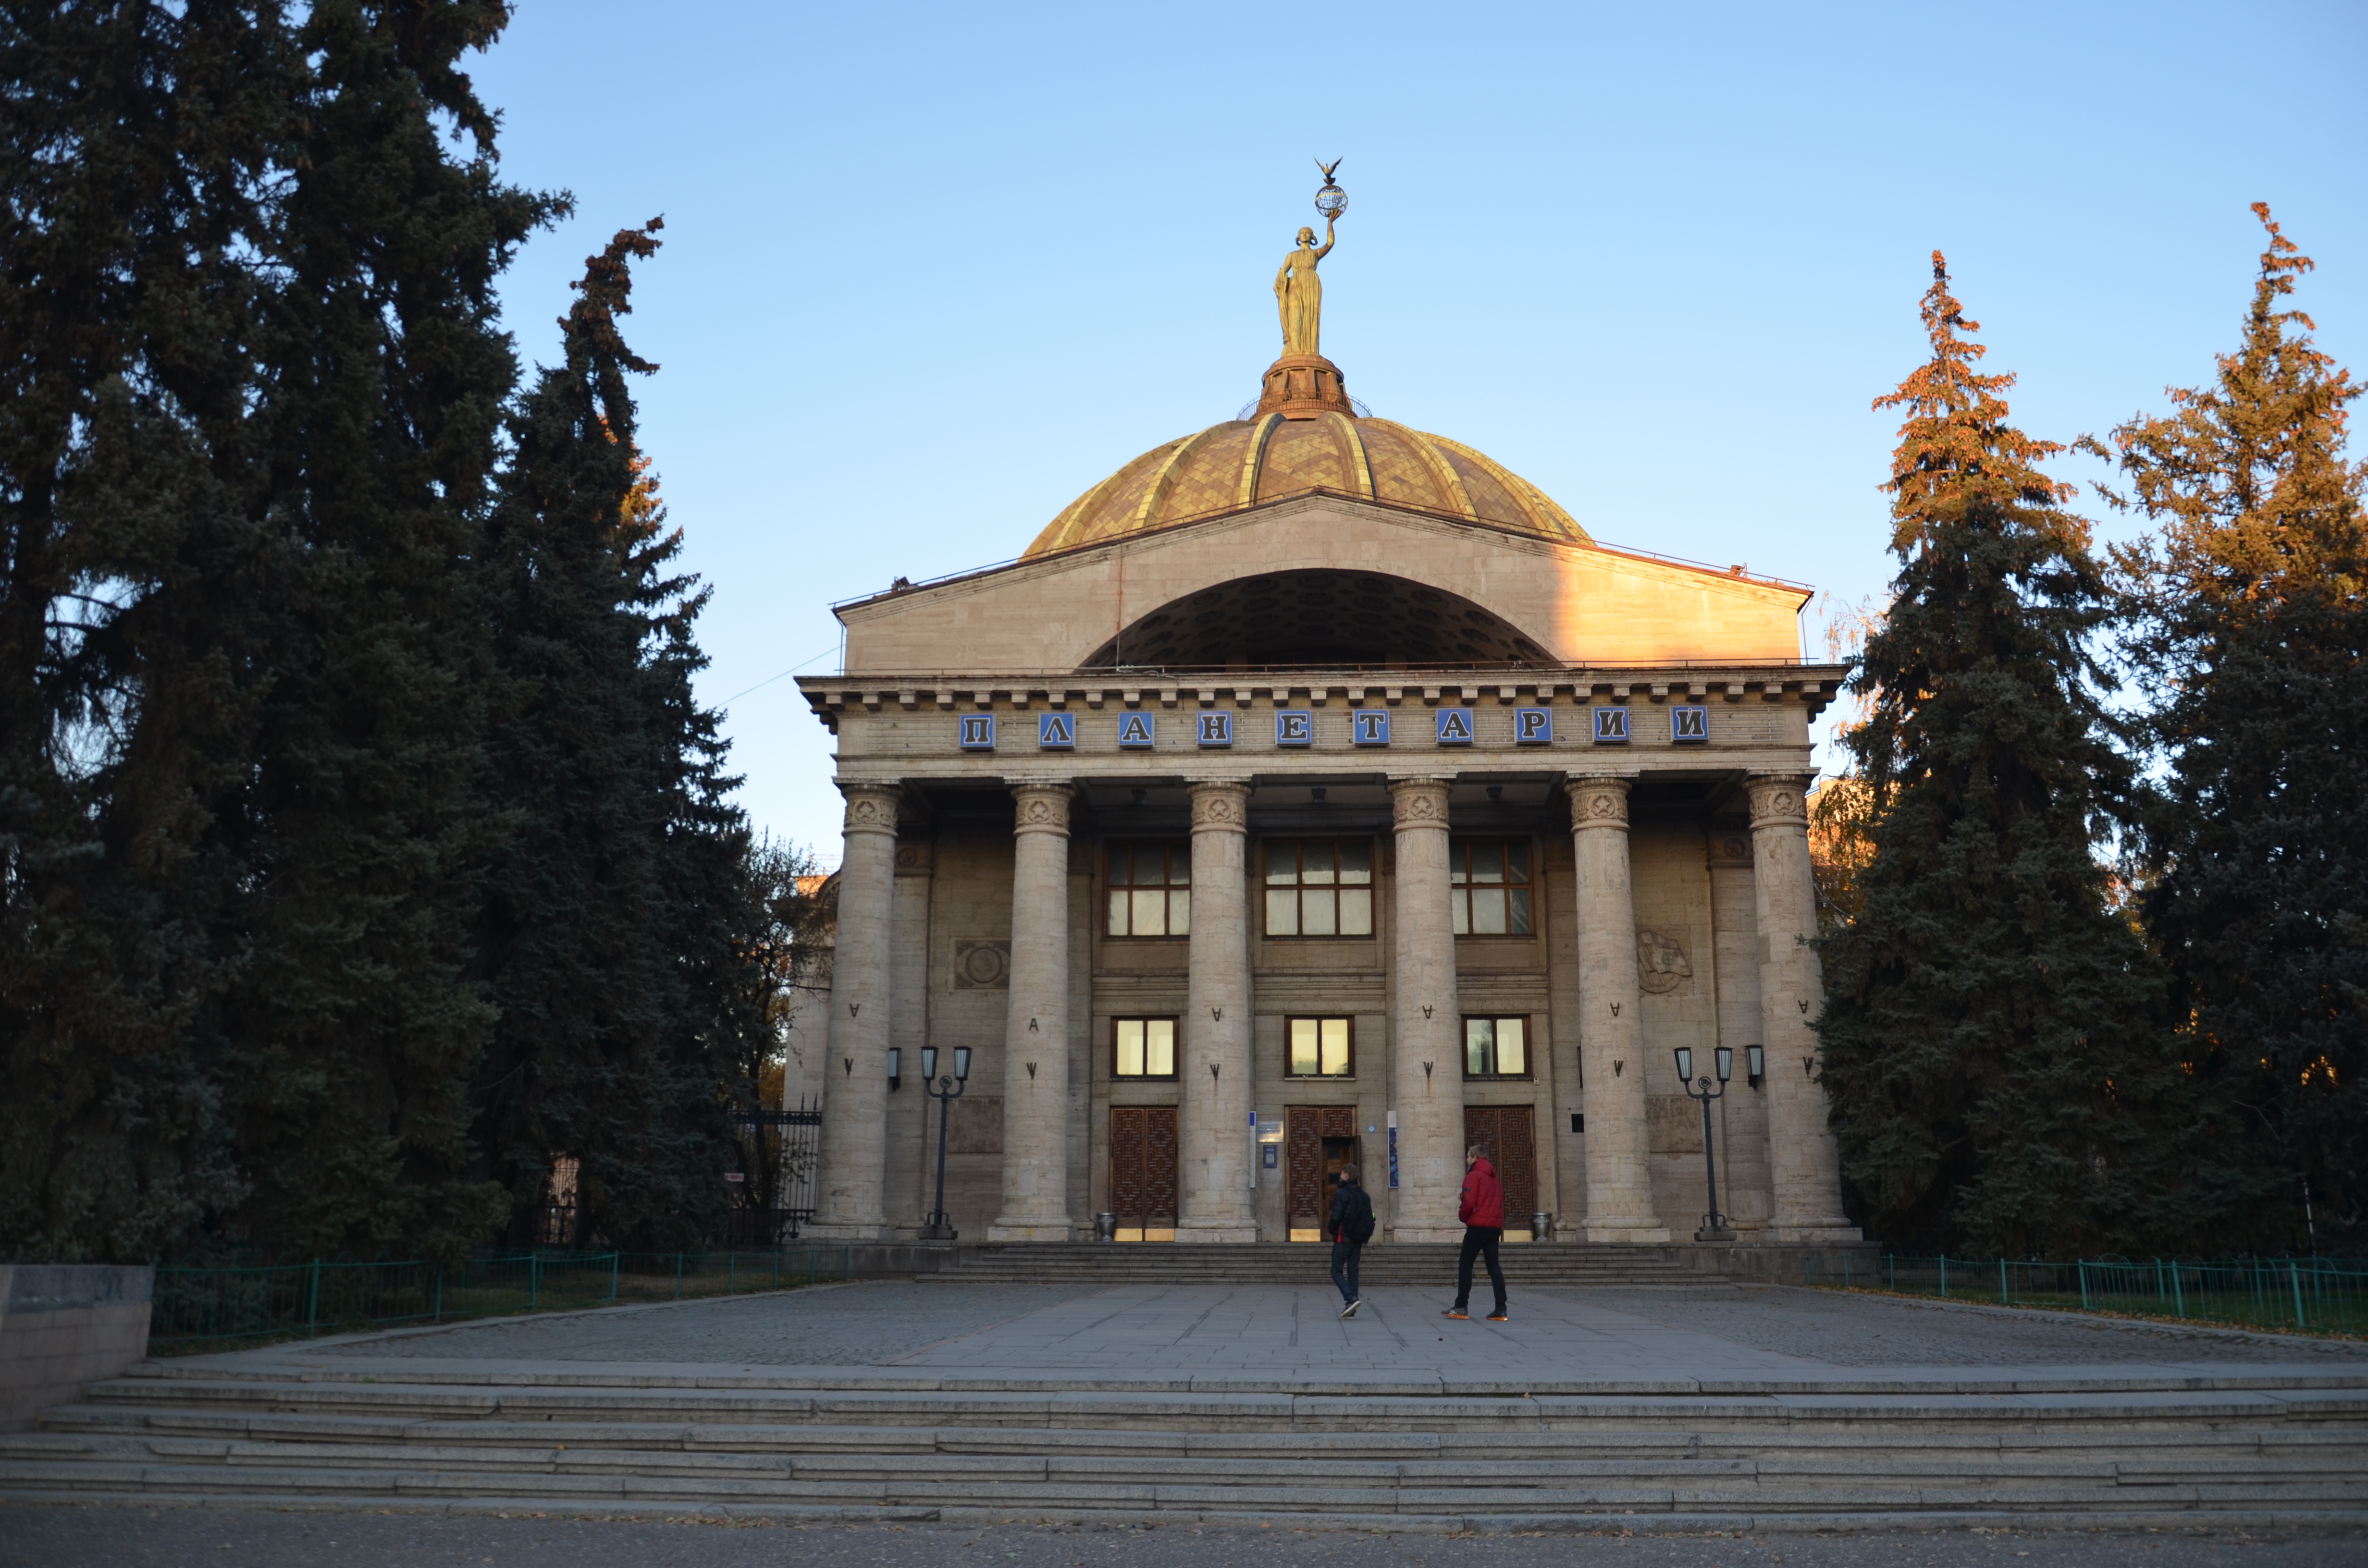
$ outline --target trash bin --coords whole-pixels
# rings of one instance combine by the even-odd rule
[[[1118,1218],[1114,1212],[1104,1211],[1096,1214],[1096,1231],[1098,1242],[1114,1242]]]
[[[1534,1242],[1543,1243],[1549,1240],[1553,1216],[1549,1213],[1541,1211],[1532,1213],[1532,1238]]]

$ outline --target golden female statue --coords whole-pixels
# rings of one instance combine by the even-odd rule
[[[1274,281],[1286,355],[1320,355],[1320,323],[1322,291],[1317,265],[1334,246],[1333,220],[1327,216],[1326,241],[1320,248],[1314,245],[1314,231],[1304,226],[1297,235],[1297,247],[1286,257]]]

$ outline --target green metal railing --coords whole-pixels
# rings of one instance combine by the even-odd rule
[[[851,1248],[807,1248],[784,1251],[533,1253],[480,1257],[452,1270],[420,1262],[340,1263],[320,1260],[290,1265],[215,1267],[160,1267],[155,1270],[150,1345],[158,1353],[187,1353],[256,1339],[297,1337],[527,1312],[580,1310],[624,1301],[674,1300],[786,1289],[851,1278]]]
[[[1870,1270],[1862,1256],[1805,1254],[1803,1282],[1814,1286],[1878,1290],[1989,1303],[2162,1317],[2248,1327],[2355,1334],[2368,1333],[2368,1263],[2315,1258],[2186,1259],[2079,1259],[2065,1262],[1884,1255]]]

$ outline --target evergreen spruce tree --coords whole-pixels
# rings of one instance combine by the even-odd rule
[[[2368,1238],[2368,521],[2361,504],[2362,468],[2344,461],[2346,409],[2361,390],[2312,343],[2310,317],[2284,302],[2312,264],[2255,203],[2268,236],[2240,345],[2205,388],[2172,390],[2170,415],[2133,419],[2113,433],[2132,494],[2112,497],[2160,524],[2151,540],[2119,554],[2136,619],[2133,652],[2151,696],[2151,732],[2169,767],[2146,829],[2149,871],[2140,907],[2169,970],[2185,1061],[2246,1137],[2251,1175],[2244,1244],[2355,1250]],[[2305,1199],[2314,1199],[2317,1236],[2305,1228]]]
[[[2039,470],[2060,449],[2009,424],[2008,376],[1977,373],[1981,354],[1936,252],[1933,282],[1922,303],[1932,358],[1874,406],[1906,411],[1890,480],[1898,574],[1883,625],[1871,635],[1853,683],[1872,702],[1850,744],[1876,810],[1856,919],[1820,940],[1829,996],[1820,1025],[1823,1066],[1849,1196],[1877,1234],[1896,1245],[1966,1247],[2018,1255],[2135,1244],[2170,1221],[2157,1198],[2167,1125],[2179,1123],[2157,972],[2131,924],[2112,907],[2096,846],[2130,791],[2130,766],[2115,747],[2089,643],[2109,610],[2084,521],[2063,508],[2071,492]]]
[[[254,634],[268,538],[252,506],[248,355],[263,281],[249,259],[268,247],[268,174],[292,134],[300,57],[271,8],[197,2],[175,7],[124,4],[10,8],[0,16],[0,1032],[7,1092],[0,1096],[0,1256],[63,1259],[155,1257],[240,1198],[222,1092],[222,1040],[196,1021],[235,964],[213,929],[241,870],[212,834],[219,804],[245,774],[261,676]]]
[[[466,51],[490,44],[507,15],[498,0],[316,0],[294,34],[312,73],[299,99],[301,131],[285,153],[268,253],[276,276],[255,337],[263,515],[283,548],[268,585],[269,687],[257,718],[253,768],[222,829],[243,879],[222,938],[242,960],[217,1006],[199,1022],[231,1043],[241,1163],[254,1191],[238,1216],[245,1235],[284,1252],[455,1256],[507,1218],[507,1194],[477,1173],[468,1131],[495,1010],[468,970],[492,840],[484,739],[489,653],[477,550],[515,360],[496,321],[493,284],[518,244],[562,204],[499,183],[493,165],[495,124],[459,67]],[[448,155],[438,119],[474,142],[472,156]]]
[[[616,319],[630,311],[631,263],[656,251],[655,222],[620,233],[588,266],[564,327],[564,363],[542,373],[511,424],[515,453],[489,532],[485,557],[496,578],[496,702],[492,744],[507,829],[488,883],[484,943],[496,1022],[476,1136],[484,1159],[518,1204],[511,1239],[524,1243],[554,1159],[577,1160],[577,1235],[670,1246],[709,1233],[721,1218],[731,1132],[725,1117],[733,939],[746,924],[734,903],[740,816],[725,803],[714,719],[692,702],[689,681],[699,662],[690,629],[705,596],[670,568],[679,550],[636,444],[636,415],[626,375],[655,370],[626,347]]]

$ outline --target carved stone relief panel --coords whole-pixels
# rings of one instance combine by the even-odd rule
[[[981,939],[957,939],[953,943],[952,983],[955,990],[1008,990],[1011,944],[1008,938]]]
[[[1643,992],[1658,994],[1673,992],[1687,984],[1693,975],[1691,964],[1681,944],[1674,937],[1640,928],[1636,937],[1639,985]]]

